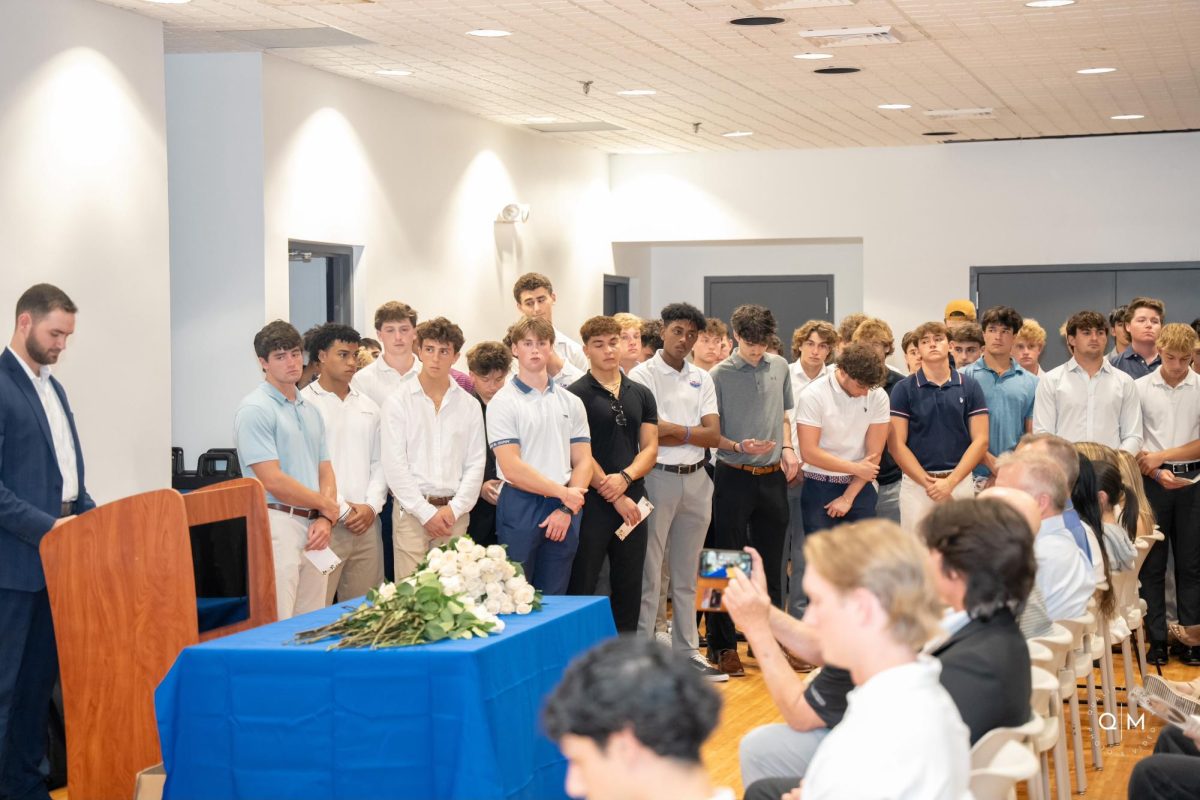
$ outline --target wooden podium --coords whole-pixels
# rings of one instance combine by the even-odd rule
[[[136,773],[161,761],[154,709],[154,691],[184,646],[277,620],[272,550],[264,492],[258,480],[243,478],[184,496],[170,488],[136,495],[98,507],[48,532],[40,546],[57,641],[67,735],[68,789],[71,800],[108,800],[133,797]],[[193,526],[245,518],[248,603],[248,619],[200,635],[190,530]]]

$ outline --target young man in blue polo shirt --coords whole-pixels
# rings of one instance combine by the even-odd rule
[[[988,407],[989,429],[988,450],[974,472],[979,489],[994,482],[997,457],[1014,449],[1023,435],[1032,432],[1033,412],[1038,379],[1020,366],[1012,355],[1016,335],[1021,331],[1025,321],[1016,310],[1007,306],[996,306],[986,310],[981,320],[985,342],[983,357],[963,369],[962,374],[972,378],[981,385]]]
[[[982,389],[974,379],[964,376],[950,366],[947,327],[940,322],[926,322],[914,331],[923,366],[914,374],[895,386],[891,395],[891,425],[888,441],[889,450],[904,473],[900,491],[901,518],[907,530],[915,530],[934,504],[951,498],[970,499],[975,493],[971,473],[983,458],[988,446],[988,408]]]
[[[288,323],[278,319],[265,326],[254,338],[254,348],[264,374],[264,381],[242,401],[235,415],[234,438],[240,460],[265,487],[273,550],[278,618],[283,619],[325,607],[327,580],[302,556],[304,551],[328,548],[333,525],[340,521],[335,478],[325,440],[324,426],[320,411],[297,391],[296,384],[303,370],[302,340],[298,331]]]
[[[1161,300],[1145,297],[1136,297],[1128,304],[1123,320],[1129,342],[1127,346],[1117,351],[1109,357],[1110,363],[1136,380],[1158,369],[1162,362],[1156,343],[1158,335],[1165,321],[1165,306]]]
[[[592,479],[592,458],[586,412],[580,398],[552,382],[546,369],[556,335],[552,323],[541,317],[530,316],[520,319],[509,331],[513,354],[518,364],[517,374],[494,395],[487,409],[487,434],[496,457],[498,477],[505,482],[497,505],[496,520],[499,543],[507,545],[509,557],[521,563],[530,582],[546,594],[566,594],[579,539],[580,517],[586,490]]]

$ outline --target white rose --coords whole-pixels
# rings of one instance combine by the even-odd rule
[[[504,592],[503,585],[497,582],[489,582],[485,584],[485,592],[490,597],[500,597]]]
[[[461,574],[468,580],[479,578],[481,571],[477,563],[468,561],[461,566]]]
[[[510,594],[514,594],[527,584],[527,583],[523,577],[512,577],[505,581],[505,589]]]
[[[535,597],[535,589],[527,584],[516,591],[513,597],[516,604],[532,604]]]
[[[494,621],[494,625],[493,632],[498,633],[502,632],[505,628],[505,624],[502,619],[496,618]]]
[[[509,597],[506,596],[501,598],[500,611],[501,614],[509,614],[513,613],[515,609],[515,605]]]
[[[487,557],[502,563],[507,561],[507,557],[505,548],[499,545],[491,545],[486,548]]]
[[[389,582],[381,585],[378,590],[378,598],[382,603],[393,599],[396,595],[397,590],[395,584]]]
[[[517,605],[515,610],[518,615],[522,615],[531,613],[532,609],[532,605],[527,603],[523,603]]]
[[[473,546],[471,551],[472,557],[477,561],[486,557],[486,547],[477,544]]]
[[[463,582],[461,576],[455,575],[454,576],[444,577],[440,579],[441,584],[445,593],[449,595],[453,595],[462,593],[464,589]]]
[[[497,597],[489,597],[484,606],[489,613],[494,615],[500,613],[501,605],[501,600]]]
[[[466,593],[472,597],[479,597],[485,594],[484,589],[484,585],[481,581],[477,580],[467,580],[465,583]]]
[[[459,553],[452,549],[447,549],[443,551],[443,555],[442,564],[449,563],[459,564],[461,560]]]
[[[455,541],[454,548],[459,554],[467,554],[471,553],[475,547],[474,543],[468,537],[464,536]]]
[[[501,565],[501,575],[506,579],[510,579],[516,575],[516,570],[514,566],[511,562],[506,562]]]
[[[459,573],[458,565],[453,562],[444,562],[438,571],[441,577],[449,577],[458,575]]]
[[[439,550],[435,549],[429,553],[428,560],[428,568],[434,571],[438,570],[444,561],[444,554]]]

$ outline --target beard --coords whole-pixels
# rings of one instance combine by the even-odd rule
[[[26,351],[33,360],[40,365],[46,366],[56,364],[59,355],[62,350],[48,350],[41,347],[35,338],[33,332],[31,331],[26,337],[25,344]]]

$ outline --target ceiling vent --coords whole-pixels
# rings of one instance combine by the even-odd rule
[[[819,8],[840,7],[853,6],[858,0],[752,0],[753,5],[762,10],[773,12],[778,11],[799,10]]]
[[[950,120],[957,119],[967,120],[972,119],[994,119],[996,115],[994,108],[983,108],[947,109],[925,111],[924,115],[931,118],[936,119]]]
[[[802,31],[798,34],[812,43],[815,47],[826,48],[873,45],[896,44],[904,41],[892,26],[869,26],[865,27],[819,29]]]
[[[522,127],[544,133],[570,133],[616,131],[626,130],[622,127],[611,123],[597,121],[589,121],[585,122],[539,123],[527,124]]]
[[[270,29],[231,31],[220,31],[221,34],[263,49],[317,48],[364,45],[372,43],[368,40],[332,27],[314,27],[312,28]]]

